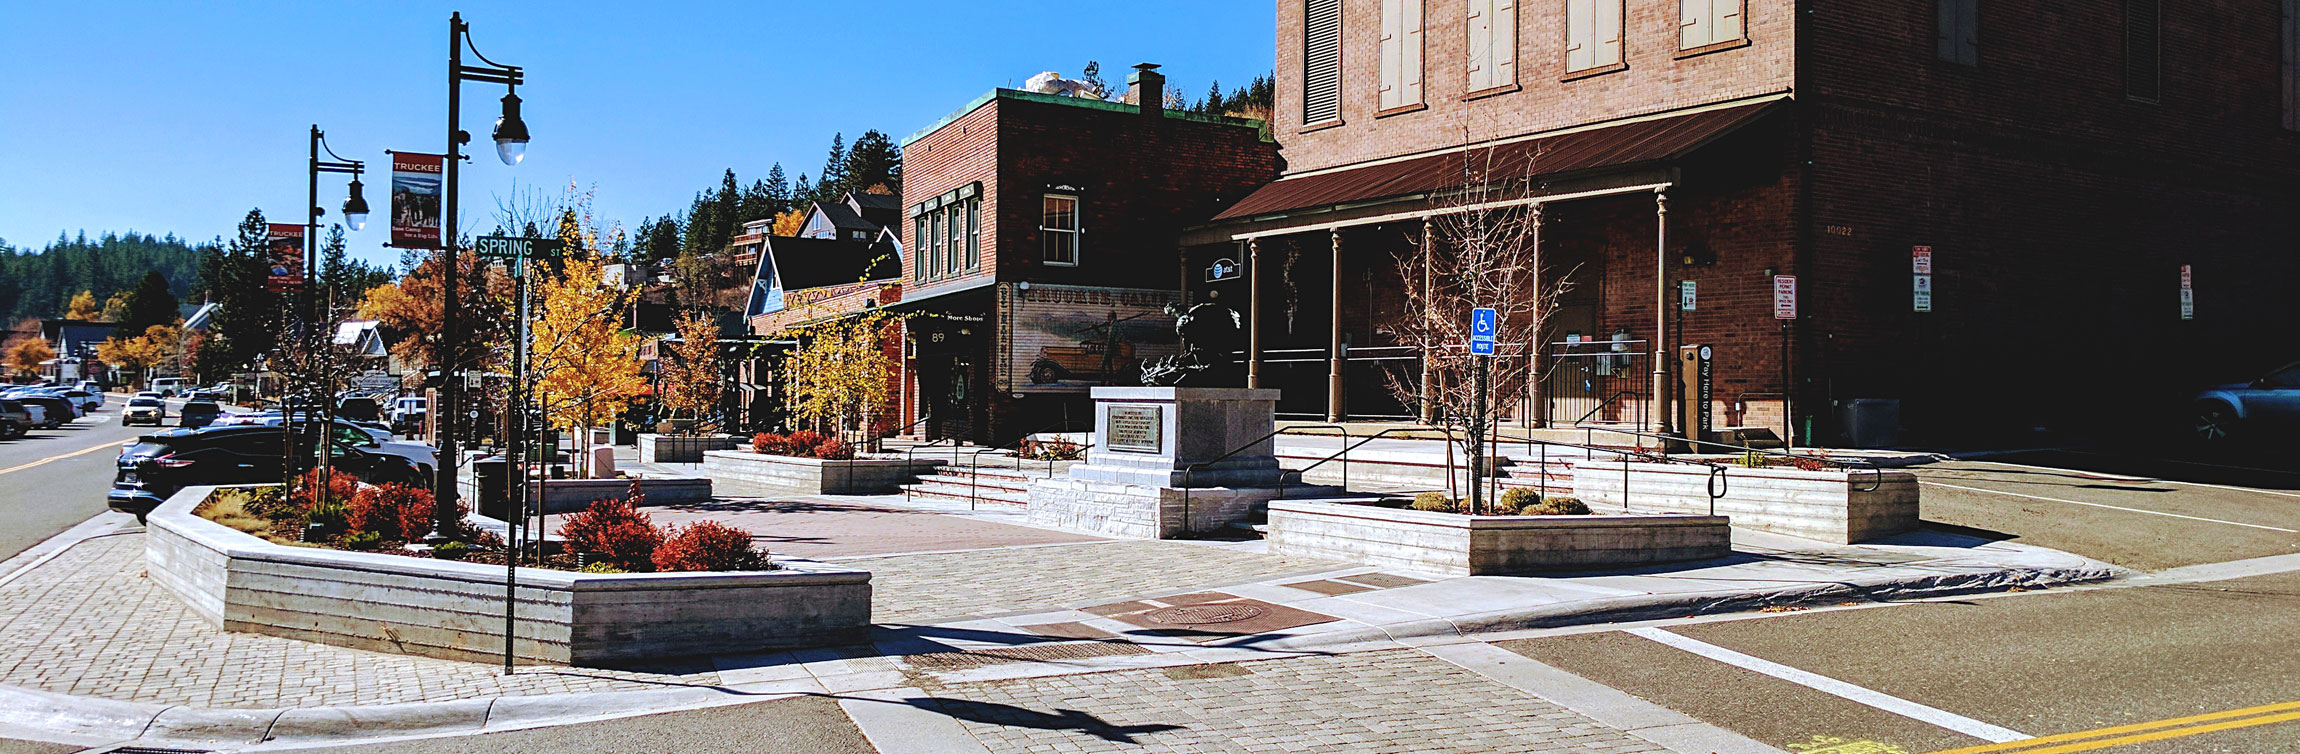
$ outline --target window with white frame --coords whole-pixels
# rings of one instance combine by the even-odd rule
[[[1382,0],[1382,21],[1380,47],[1379,108],[1384,111],[1419,105],[1423,100],[1423,0]]]
[[[930,279],[933,268],[933,261],[927,256],[928,242],[930,235],[928,217],[924,214],[919,214],[914,219],[914,230],[912,246],[912,263],[914,279],[922,282]]]
[[[963,218],[963,204],[952,204],[943,211],[946,216],[945,229],[945,246],[946,250],[945,267],[947,273],[953,275],[959,274],[962,270],[962,262],[961,245],[963,241],[961,226]]]
[[[1567,0],[1567,22],[1566,69],[1568,73],[1605,69],[1622,65],[1623,8],[1621,0]]]
[[[1474,93],[1515,85],[1516,26],[1516,0],[1467,0],[1466,92]]]
[[[1080,226],[1078,197],[1068,195],[1048,194],[1043,197],[1041,231],[1045,263],[1050,265],[1073,266],[1078,264]]]
[[[1745,40],[1744,18],[1745,0],[1681,0],[1680,49],[1691,50]]]
[[[946,253],[944,238],[944,213],[937,211],[929,215],[928,253],[929,261],[928,266],[933,276],[940,278],[944,273],[942,263]]]
[[[974,198],[966,202],[964,212],[966,228],[966,241],[965,264],[966,269],[973,270],[979,269],[980,261],[980,198]]]

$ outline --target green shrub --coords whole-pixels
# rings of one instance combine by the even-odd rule
[[[1432,491],[1417,494],[1410,507],[1415,510],[1434,512],[1458,512],[1458,502],[1441,492]]]
[[[306,524],[319,526],[322,533],[331,534],[342,531],[346,528],[350,511],[350,507],[340,501],[322,501],[314,506],[306,513]]]
[[[617,568],[611,563],[603,561],[596,561],[588,564],[579,569],[580,573],[603,574],[613,574],[626,573],[621,569]]]
[[[430,552],[434,558],[446,560],[459,560],[468,555],[471,549],[470,545],[459,541],[449,541],[436,546]]]
[[[1523,515],[1589,515],[1591,511],[1588,506],[1575,498],[1563,496],[1552,496],[1529,506],[1520,512]]]
[[[1755,451],[1747,451],[1737,461],[1737,465],[1746,468],[1765,468],[1769,463],[1765,455]]]
[[[364,551],[379,549],[383,542],[383,536],[377,532],[369,531],[359,531],[346,535],[342,540],[342,546],[347,549]]]
[[[1512,488],[1503,492],[1496,503],[1495,515],[1513,515],[1530,506],[1538,504],[1542,499],[1540,495],[1533,490],[1525,488]]]

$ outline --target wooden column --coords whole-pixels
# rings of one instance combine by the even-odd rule
[[[1548,319],[1554,314],[1555,300],[1546,294],[1544,273],[1545,261],[1542,253],[1541,232],[1545,215],[1545,205],[1536,203],[1530,206],[1532,261],[1532,290],[1535,297],[1535,326],[1532,330],[1530,341],[1526,345],[1529,364],[1527,389],[1531,398],[1531,411],[1528,420],[1528,428],[1543,428],[1548,426],[1550,408],[1543,382]]]
[[[1330,230],[1332,261],[1330,309],[1331,333],[1329,348],[1329,380],[1326,418],[1328,422],[1339,422],[1346,418],[1344,405],[1342,363],[1343,328],[1342,321],[1342,236],[1339,228]]]
[[[1436,374],[1430,365],[1435,353],[1425,349],[1421,355],[1421,398],[1419,408],[1420,423],[1433,426],[1437,421]],[[1433,287],[1432,256],[1434,249],[1434,237],[1433,220],[1424,218],[1421,241],[1423,289],[1419,304],[1425,307],[1431,306]]]
[[[1261,302],[1262,284],[1260,280],[1259,238],[1247,240],[1249,270],[1248,275],[1249,296],[1247,320],[1248,337],[1247,388],[1262,388],[1260,373],[1263,361]]]
[[[1669,353],[1669,331],[1668,326],[1671,302],[1669,292],[1669,254],[1667,246],[1667,228],[1668,206],[1666,188],[1655,189],[1657,233],[1656,244],[1656,301],[1653,352],[1652,393],[1649,400],[1650,424],[1653,431],[1660,434],[1670,433],[1672,407],[1670,371],[1675,354]]]

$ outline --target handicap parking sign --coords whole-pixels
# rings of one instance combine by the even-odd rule
[[[1470,346],[1471,353],[1475,355],[1488,356],[1494,355],[1497,324],[1497,314],[1494,308],[1474,308],[1471,319]]]

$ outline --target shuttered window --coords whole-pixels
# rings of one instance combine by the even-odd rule
[[[1341,115],[1341,54],[1342,0],[1305,0],[1305,27],[1303,70],[1303,120],[1306,125],[1338,120]]]
[[[1681,49],[1687,50],[1739,41],[1745,38],[1743,21],[1745,0],[1681,0]]]
[[[2300,130],[2300,0],[2284,0],[2281,42],[2282,47],[2283,121],[2285,129]]]
[[[1379,98],[1380,109],[1387,110],[1421,104],[1423,100],[1423,0],[1382,0],[1382,15]]]
[[[1970,66],[1977,65],[1977,10],[1978,0],[1936,0],[1937,6],[1936,41],[1936,55],[1941,60]]]
[[[2125,0],[2125,86],[2129,98],[2155,103],[2161,96],[2161,11],[2160,0]]]
[[[1517,50],[1515,6],[1518,0],[1467,0],[1467,90],[1471,93],[1515,84],[1515,55]]]
[[[1622,63],[1622,30],[1623,12],[1621,0],[1567,0],[1567,24],[1566,69],[1569,73],[1615,66]]]

